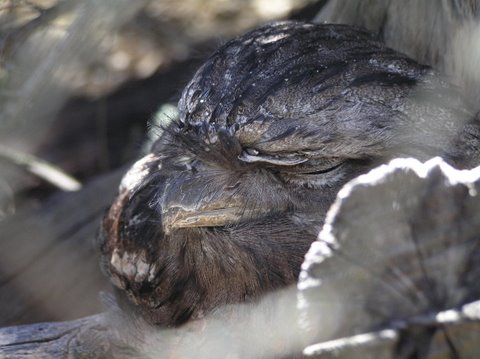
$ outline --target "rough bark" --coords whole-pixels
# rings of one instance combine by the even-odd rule
[[[39,323],[35,324],[10,327],[0,329],[0,358],[10,359],[31,358],[47,359],[48,358],[87,358],[91,359],[98,358],[110,358],[110,343],[109,338],[112,334],[107,328],[105,315],[100,314],[76,320],[54,323]]]
[[[312,342],[322,342],[392,328],[394,336],[385,341],[390,347],[379,346],[386,353],[374,352],[371,357],[407,358],[412,357],[433,357],[439,350],[446,359],[455,351],[462,357],[473,357],[479,349],[478,303],[470,307],[478,312],[471,317],[464,316],[461,311],[438,315],[429,321],[417,319],[459,307],[480,298],[480,284],[478,277],[480,266],[480,202],[477,197],[480,187],[480,168],[470,171],[456,171],[437,158],[424,164],[411,160],[396,160],[389,165],[380,167],[346,185],[340,192],[328,215],[323,229],[307,254],[299,284],[303,321]],[[457,319],[446,323],[442,322],[448,314]],[[470,326],[462,324],[465,320],[478,321]],[[443,353],[439,346],[447,348]]]

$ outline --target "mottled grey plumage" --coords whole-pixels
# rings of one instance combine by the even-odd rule
[[[455,166],[468,167],[480,162],[478,121],[454,89],[432,70],[386,47],[367,32],[358,28],[340,25],[319,25],[284,22],[265,26],[229,42],[216,51],[198,71],[183,93],[179,103],[180,119],[167,127],[152,149],[152,153],[136,165],[124,181],[117,198],[105,218],[99,235],[104,268],[118,289],[118,293],[151,323],[173,327],[200,317],[223,305],[254,300],[265,293],[295,282],[306,250],[316,237],[328,208],[337,192],[346,181],[393,157],[412,156],[423,159],[440,154]]]

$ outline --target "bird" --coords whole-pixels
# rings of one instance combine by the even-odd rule
[[[346,182],[395,157],[413,157],[423,160],[439,155],[457,168],[469,168],[480,162],[479,137],[479,115],[462,97],[461,91],[435,70],[387,47],[370,32],[355,26],[284,21],[267,24],[227,42],[212,54],[198,70],[183,91],[178,104],[179,117],[165,127],[147,155],[136,163],[123,178],[118,194],[102,221],[98,235],[102,269],[113,283],[120,305],[155,326],[173,328],[204,318],[223,306],[257,301],[266,294],[296,283],[304,255],[322,227],[326,213],[338,192]]]

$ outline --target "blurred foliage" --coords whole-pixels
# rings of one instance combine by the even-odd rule
[[[157,109],[165,103],[174,103],[181,88],[198,63],[192,60],[206,55],[222,42],[261,23],[283,18],[318,1],[311,0],[140,0],[0,0],[0,146],[19,153],[14,158],[36,155],[83,179],[111,170],[139,155],[144,141],[147,137],[147,124]],[[12,198],[10,194],[40,188],[51,190],[44,180],[29,171],[28,167],[10,160],[13,156],[0,156],[0,188],[8,188],[7,192],[0,190],[0,198]],[[8,202],[5,208],[19,207]],[[167,73],[166,78],[155,76]],[[154,105],[156,92],[158,97]]]
[[[136,1],[135,14],[128,14],[125,22],[105,33],[99,34],[100,41],[93,52],[89,52],[86,56],[75,60],[74,64],[64,71],[64,84],[77,93],[85,93],[98,96],[110,91],[121,83],[132,78],[147,77],[160,68],[168,66],[172,61],[186,58],[191,55],[191,48],[197,44],[215,39],[219,41],[232,37],[263,22],[286,17],[289,13],[315,1],[310,0],[185,0],[180,2],[175,0],[152,0],[148,1]],[[26,41],[37,32],[41,31],[42,45],[51,48],[51,43],[75,29],[71,27],[76,18],[82,11],[81,6],[99,8],[101,1],[41,0],[5,0],[0,9],[1,50],[0,54],[3,71],[10,60],[15,49],[26,46]],[[111,2],[108,10],[111,16],[124,17],[125,10],[120,3]],[[88,20],[104,19],[96,14]]]

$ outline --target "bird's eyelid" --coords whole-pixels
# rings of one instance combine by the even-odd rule
[[[272,155],[260,154],[256,150],[257,154],[250,154],[255,152],[249,151],[251,153],[244,151],[238,156],[238,159],[244,162],[250,163],[254,163],[259,162],[266,163],[283,166],[294,166],[305,162],[310,159],[304,157],[292,155],[284,156]]]

